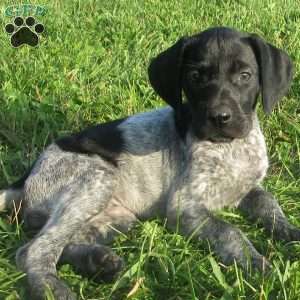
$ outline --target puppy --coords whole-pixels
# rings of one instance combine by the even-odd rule
[[[210,29],[190,37],[184,37],[153,59],[148,70],[151,85],[158,94],[169,106],[156,110],[131,116],[124,119],[94,126],[73,135],[59,139],[47,147],[26,175],[9,188],[1,192],[1,209],[12,207],[13,202],[22,202],[22,213],[25,227],[36,232],[35,237],[17,252],[17,266],[26,272],[32,299],[43,299],[46,287],[52,289],[56,299],[77,299],[64,283],[58,279],[55,265],[69,263],[86,276],[94,276],[100,272],[100,279],[111,279],[121,268],[123,261],[104,244],[110,243],[118,232],[127,232],[136,221],[156,217],[167,217],[169,229],[177,228],[184,235],[200,240],[208,240],[220,260],[227,265],[235,261],[246,270],[248,265],[263,271],[271,266],[239,229],[215,216],[212,211],[226,207],[236,207],[255,220],[260,220],[268,232],[275,238],[287,241],[300,240],[300,230],[289,223],[272,195],[264,191],[260,184],[267,173],[268,163],[266,147],[255,110],[260,94],[264,111],[270,113],[275,105],[288,90],[292,77],[292,63],[287,54],[252,34],[241,33],[232,29],[220,27]]]

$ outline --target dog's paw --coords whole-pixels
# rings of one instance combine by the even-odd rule
[[[300,241],[300,229],[293,226],[291,226],[290,230],[289,228],[289,233],[290,241]]]
[[[24,44],[26,44],[34,47],[38,45],[39,39],[39,34],[41,34],[44,30],[44,26],[40,23],[36,23],[36,21],[34,17],[30,16],[25,19],[25,20],[21,17],[19,16],[14,19],[13,23],[10,23],[6,24],[5,29],[6,32],[11,35],[11,45],[14,47],[18,47]]]
[[[287,223],[282,224],[282,226],[278,226],[274,229],[269,230],[271,235],[274,240],[290,242],[293,241],[300,241],[300,229],[286,222]]]
[[[93,278],[93,280],[98,281],[111,282],[117,275],[122,269],[124,264],[122,259],[111,250],[110,248],[102,246],[94,246],[89,254],[88,263],[86,267],[86,272],[88,276]]]
[[[246,249],[247,252],[243,251],[240,254],[233,258],[233,259],[230,263],[231,265],[234,261],[244,270],[245,274],[250,275],[257,272],[265,276],[267,276],[272,273],[272,267],[271,263],[267,260],[267,258],[257,252],[251,252],[251,249]],[[228,261],[226,264],[229,265]]]
[[[53,274],[28,274],[28,279],[30,299],[37,300],[44,300],[46,295],[52,294],[55,300],[76,300],[77,298],[75,294],[60,280]]]
[[[251,266],[253,270],[257,271],[266,276],[270,275],[272,272],[272,266],[270,262],[263,256],[262,255],[258,255],[254,257],[253,257],[251,261]]]

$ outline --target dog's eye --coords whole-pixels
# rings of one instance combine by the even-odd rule
[[[249,81],[251,77],[251,73],[247,72],[242,72],[241,74],[240,72],[239,79],[241,82],[245,82]]]
[[[200,77],[200,72],[197,70],[193,70],[189,72],[189,77],[191,81],[199,81]]]
[[[209,78],[209,76],[203,72],[199,71],[201,70],[193,70],[188,73],[188,77],[191,82],[199,83],[202,84],[206,84],[208,82]]]

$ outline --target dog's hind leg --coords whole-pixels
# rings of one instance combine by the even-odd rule
[[[110,244],[117,235],[124,234],[130,230],[137,221],[136,216],[129,210],[123,207],[114,199],[112,199],[105,210],[90,220],[86,226],[72,237],[71,243],[65,247],[59,261],[60,265],[65,264],[69,264],[73,266],[75,270],[85,276],[93,278],[94,281],[112,281],[123,267],[123,260],[110,248],[104,245]]]
[[[271,234],[273,238],[278,240],[293,241],[300,241],[300,230],[291,224],[290,224],[288,220],[284,214],[278,203],[271,194],[265,191],[260,187],[256,187],[247,194],[247,196],[242,199],[238,206],[238,209],[247,214],[251,219],[256,220],[261,222],[269,234]]]
[[[92,218],[104,209],[111,198],[117,179],[114,168],[109,165],[104,164],[96,169],[92,168],[85,173],[83,173],[70,184],[62,190],[58,199],[56,208],[43,228],[32,241],[20,249],[17,253],[17,264],[22,270],[26,272],[32,299],[44,299],[45,292],[47,287],[51,289],[56,299],[64,300],[67,299],[76,299],[73,293],[68,289],[66,285],[57,278],[56,271],[56,265],[64,249],[71,241],[75,233],[80,231]]]

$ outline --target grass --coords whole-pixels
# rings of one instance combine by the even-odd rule
[[[295,77],[290,93],[280,104],[270,118],[259,112],[269,151],[270,167],[264,186],[275,195],[292,223],[300,226],[300,85],[299,77],[300,47],[300,7],[297,1],[242,0],[180,1],[139,0],[101,1],[90,0],[62,1],[54,0],[42,3],[30,1],[48,6],[48,14],[38,19],[47,27],[39,47],[35,49],[26,46],[19,49],[12,48],[4,31],[0,31],[0,170],[0,186],[4,187],[18,178],[34,160],[45,146],[55,138],[95,123],[118,118],[164,105],[150,87],[147,77],[147,66],[151,58],[176,41],[180,36],[193,34],[211,26],[223,25],[258,34],[289,53],[295,62]],[[273,242],[258,225],[250,223],[234,210],[228,210],[221,213],[224,218],[240,227],[254,243],[257,249],[273,263],[274,273],[267,279],[258,274],[245,274],[237,267],[220,265],[205,243],[196,243],[166,230],[164,220],[153,220],[138,225],[133,231],[117,240],[112,247],[126,260],[126,267],[121,277],[113,284],[97,284],[76,274],[66,265],[59,271],[60,275],[82,299],[125,299],[129,294],[131,299],[141,300],[178,299],[221,300],[238,299],[283,299],[295,300],[300,298],[300,243]],[[14,261],[15,250],[27,240],[21,225],[2,214],[0,220],[0,299],[12,300],[25,298],[24,274],[17,271]],[[1,1],[2,8],[19,1]],[[2,28],[11,19],[2,15]]]

